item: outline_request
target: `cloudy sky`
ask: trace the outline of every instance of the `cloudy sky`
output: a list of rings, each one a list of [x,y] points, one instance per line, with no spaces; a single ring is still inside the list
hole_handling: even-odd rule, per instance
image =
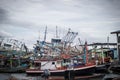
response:
[[[48,29],[47,34],[47,40],[50,41],[50,38],[55,37],[56,26],[58,26],[58,30],[59,36],[60,37],[62,38],[68,30],[68,28],[71,28],[72,31],[77,32],[79,33],[77,37],[75,41],[77,42],[78,40],[77,38],[80,38],[83,42],[87,39],[88,43],[99,42],[106,42],[107,40],[108,35],[110,39],[109,41],[112,42],[116,42],[116,37],[114,34],[110,34],[110,32],[118,30],[120,30],[120,0],[0,0],[0,36],[4,36],[14,38],[25,42],[28,46],[28,47],[32,47],[33,45],[39,37],[40,35],[40,39],[43,40],[45,28],[47,26]]]

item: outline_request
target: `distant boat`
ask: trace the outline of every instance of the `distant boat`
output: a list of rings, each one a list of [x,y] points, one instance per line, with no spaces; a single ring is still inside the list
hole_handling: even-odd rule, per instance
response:
[[[3,73],[12,73],[25,72],[25,71],[28,67],[29,59],[24,59],[20,58],[22,59],[17,58],[13,58],[5,57],[3,58],[1,58],[0,61],[1,62],[0,65],[0,72]]]
[[[24,48],[26,47],[26,46],[17,40],[11,39],[5,39],[4,41],[4,38],[2,42],[1,40],[0,49],[0,72],[2,72],[3,74],[3,72],[7,73],[11,72],[9,73],[14,72],[26,72],[24,71],[28,68],[29,58],[24,58],[23,56],[27,53]]]

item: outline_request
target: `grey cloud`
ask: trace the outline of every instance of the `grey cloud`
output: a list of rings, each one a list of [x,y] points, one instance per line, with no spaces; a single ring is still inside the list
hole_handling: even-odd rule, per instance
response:
[[[7,11],[1,8],[0,9],[0,23],[2,23],[6,21],[7,19],[7,15],[8,17],[7,12]]]
[[[96,36],[100,36],[101,39],[98,39],[102,41],[102,35],[103,35],[110,32],[111,31],[116,29],[120,29],[119,27],[120,25],[120,0],[1,0],[0,5],[0,25],[5,25],[2,27],[6,27],[6,28],[2,28],[5,32],[7,28],[9,26],[13,27],[10,32],[12,33],[12,29],[19,28],[17,27],[21,28],[21,31],[17,31],[20,32],[25,28],[30,29],[31,33],[33,30],[38,31],[40,30],[40,33],[44,34],[45,28],[47,25],[48,27],[48,34],[55,34],[55,28],[57,25],[59,29],[60,26],[61,33],[64,34],[64,33],[61,32],[66,32],[69,27],[74,31],[80,32],[85,31],[81,36],[84,38],[84,36],[88,37],[90,41],[96,40],[99,38]],[[91,33],[97,35],[90,35]],[[90,28],[92,29],[88,29],[88,27]],[[93,32],[91,31],[94,30]],[[16,34],[17,37],[17,32]],[[103,29],[104,27],[104,31]]]
[[[120,0],[91,0],[93,1],[89,0],[81,0],[83,1],[78,0],[78,4],[74,5],[77,7],[78,7],[78,9],[81,7],[85,9],[84,12],[86,9],[88,13],[86,14],[94,14],[91,16],[95,17],[94,16],[98,16],[111,17],[115,17],[113,16],[118,17],[116,16],[120,15]],[[97,15],[96,14],[97,12]]]
[[[7,37],[12,37],[12,34],[7,32],[3,30],[0,30],[0,37],[4,37],[2,38]]]

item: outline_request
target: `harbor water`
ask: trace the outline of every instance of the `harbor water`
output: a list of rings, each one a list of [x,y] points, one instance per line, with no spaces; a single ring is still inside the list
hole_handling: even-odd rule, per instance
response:
[[[40,76],[28,76],[24,73],[0,73],[0,80],[46,80]],[[77,80],[112,80],[112,78],[120,77],[120,75],[116,74],[105,74],[104,76],[100,77],[86,78],[78,79],[74,79]],[[61,78],[56,79],[58,78],[54,79],[54,80],[64,80],[64,78],[60,79]],[[14,77],[16,79],[10,79],[10,77]],[[53,80],[53,79],[49,79],[52,80]],[[110,79],[108,79],[108,78],[109,78]]]

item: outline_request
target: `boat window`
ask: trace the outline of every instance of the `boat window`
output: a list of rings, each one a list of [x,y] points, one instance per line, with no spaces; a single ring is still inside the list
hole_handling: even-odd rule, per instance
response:
[[[35,66],[38,67],[42,64],[40,63],[36,63]]]
[[[68,59],[64,59],[64,61],[62,62],[67,63],[71,61]]]
[[[56,62],[52,62],[53,66],[55,63]]]

